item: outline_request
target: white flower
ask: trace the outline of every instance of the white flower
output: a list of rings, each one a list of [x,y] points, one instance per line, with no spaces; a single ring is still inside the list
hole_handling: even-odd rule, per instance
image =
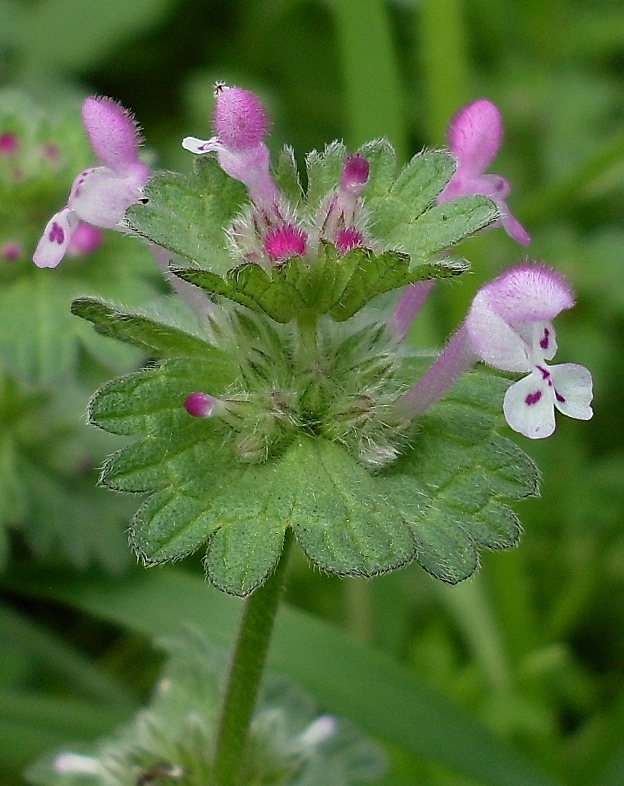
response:
[[[533,440],[550,436],[555,428],[555,408],[564,414],[584,421],[591,418],[592,380],[590,372],[582,366],[569,363],[551,366],[546,362],[553,358],[557,349],[555,330],[550,320],[574,304],[572,291],[560,275],[539,264],[524,264],[512,268],[482,288],[475,298],[465,322],[465,327],[472,350],[484,362],[497,369],[515,372],[529,372],[527,376],[510,386],[504,398],[504,415],[511,428]]]

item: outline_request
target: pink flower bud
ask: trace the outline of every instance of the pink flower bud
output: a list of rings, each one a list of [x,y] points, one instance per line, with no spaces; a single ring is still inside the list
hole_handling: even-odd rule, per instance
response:
[[[15,261],[21,258],[23,253],[21,245],[15,242],[9,242],[4,245],[0,251],[0,256],[4,259],[8,261]]]
[[[368,181],[370,170],[370,165],[367,159],[359,154],[346,157],[341,178],[340,188],[356,196],[360,195]]]
[[[197,391],[187,396],[184,402],[184,407],[188,414],[194,417],[202,418],[206,418],[216,414],[224,409],[224,404],[219,400],[205,393]]]
[[[269,230],[265,236],[264,241],[264,250],[271,260],[277,262],[284,261],[293,257],[300,257],[305,254],[307,241],[307,235],[303,230],[296,226],[292,225],[283,225]]]

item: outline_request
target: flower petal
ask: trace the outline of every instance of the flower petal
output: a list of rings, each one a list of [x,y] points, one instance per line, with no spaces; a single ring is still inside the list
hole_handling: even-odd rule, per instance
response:
[[[138,125],[130,113],[119,103],[109,98],[103,97],[89,97],[83,102],[82,113],[83,123],[93,150],[102,163],[117,174],[124,173],[128,166],[138,162],[138,152],[141,139]]]
[[[506,421],[513,430],[531,439],[539,439],[549,437],[555,431],[554,398],[554,391],[537,371],[533,371],[531,374],[510,386],[504,397],[503,409]]]
[[[518,330],[532,347],[532,353],[535,364],[538,365],[544,362],[544,360],[551,360],[555,355],[558,348],[554,326],[550,322],[545,321],[526,324]]]
[[[182,147],[191,152],[199,155],[210,152],[214,152],[222,149],[223,147],[220,143],[217,137],[212,137],[206,141],[195,137],[190,136],[184,138],[182,142]]]
[[[487,299],[491,308],[507,322],[512,324],[551,321],[563,310],[571,308],[574,304],[574,297],[571,289],[562,275],[540,263],[522,263],[509,269],[497,278],[484,286],[481,291]]]
[[[575,419],[588,420],[593,416],[593,411],[590,405],[593,397],[592,380],[591,373],[584,367],[577,364],[567,363],[550,367],[555,393],[555,407],[564,414]]]
[[[501,220],[501,224],[509,236],[518,243],[522,245],[529,245],[531,241],[531,237],[527,231],[513,215],[512,215],[504,201],[496,203],[503,214],[503,218]]]
[[[147,179],[148,169],[142,164],[137,164],[129,169],[127,176],[116,175],[105,167],[100,167],[90,171],[86,176],[82,175],[80,187],[72,189],[69,206],[81,220],[98,227],[107,228],[116,228],[124,217],[126,209],[139,201],[142,194],[142,186]]]
[[[485,99],[480,99],[458,111],[451,122],[448,133],[448,141],[450,150],[459,160],[461,168],[473,174],[478,174],[484,171],[494,159],[501,145],[503,132],[502,118],[498,109],[493,103]]]
[[[42,268],[54,268],[61,262],[67,251],[74,230],[79,223],[79,219],[69,207],[65,207],[51,218],[46,226],[43,234],[39,241],[33,256],[33,260],[36,266]]]
[[[478,292],[474,299],[465,321],[465,325],[471,346],[478,358],[489,365],[497,369],[507,371],[526,372],[531,369],[531,363],[529,357],[529,349],[530,345],[525,342],[520,334],[492,309],[485,287]]]

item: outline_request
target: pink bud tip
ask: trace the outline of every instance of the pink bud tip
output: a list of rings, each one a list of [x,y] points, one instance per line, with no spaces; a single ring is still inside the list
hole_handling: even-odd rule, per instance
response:
[[[269,128],[269,123],[265,108],[257,96],[246,90],[236,87],[228,87],[220,85],[216,93],[216,101],[213,119],[215,131],[222,145],[227,149],[233,151],[243,151],[255,147],[261,143]]]
[[[138,125],[128,110],[116,101],[106,97],[89,97],[84,102],[82,108],[82,115],[83,123],[93,150],[102,163],[116,173],[125,172],[128,167],[137,162],[139,144],[141,140]]]
[[[352,226],[347,228],[338,230],[335,237],[335,244],[339,256],[343,256],[352,249],[364,246],[364,234]]]
[[[18,138],[15,134],[8,132],[0,134],[0,156],[8,156],[14,154],[17,150],[19,146]]]
[[[287,259],[305,254],[307,242],[307,235],[303,230],[296,226],[292,225],[287,225],[269,230],[264,239],[264,249],[268,256],[274,261],[283,261]]]
[[[475,299],[477,307],[484,297],[495,312],[512,324],[537,321],[551,321],[563,310],[571,308],[574,304],[574,294],[564,276],[543,264],[526,262],[513,266],[482,288]]]
[[[217,403],[216,399],[202,392],[194,392],[187,397],[184,402],[184,407],[188,414],[194,417],[205,418],[210,416]]]
[[[345,162],[341,179],[341,189],[358,194],[359,194],[368,181],[370,170],[370,165],[367,159],[357,153],[356,155],[348,156]]]
[[[0,252],[0,256],[4,259],[8,261],[15,261],[21,258],[23,253],[21,246],[17,243],[13,242],[9,242],[3,246]]]

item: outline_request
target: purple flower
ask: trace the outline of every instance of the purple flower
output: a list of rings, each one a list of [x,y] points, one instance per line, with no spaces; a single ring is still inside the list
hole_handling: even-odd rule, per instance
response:
[[[480,99],[465,107],[457,113],[450,124],[447,136],[449,150],[458,161],[458,167],[451,180],[437,200],[441,203],[471,195],[483,195],[493,200],[502,214],[500,222],[510,236],[520,244],[527,245],[530,241],[530,237],[525,229],[510,212],[506,202],[511,190],[508,181],[499,175],[484,173],[495,157],[501,145],[503,134],[503,127],[501,115],[497,107],[487,99]]]
[[[74,181],[67,205],[50,219],[34,253],[33,260],[38,267],[56,267],[68,251],[72,238],[81,222],[100,228],[123,229],[123,218],[128,207],[139,202],[149,175],[149,168],[138,159],[140,136],[136,122],[122,106],[111,99],[90,97],[83,102],[82,113],[83,123],[92,147],[102,165],[85,170]]]
[[[548,366],[557,349],[555,331],[551,322],[562,310],[570,308],[574,303],[572,291],[562,276],[540,264],[522,264],[512,268],[482,288],[475,297],[465,322],[465,328],[470,346],[479,359],[498,370],[529,373],[509,388],[505,396],[503,408],[506,420],[512,429],[532,439],[549,437],[555,429],[555,408],[564,414],[584,421],[591,418],[592,380],[590,372],[582,366],[570,363]]]
[[[270,152],[263,140],[269,129],[269,122],[265,108],[259,99],[251,92],[238,87],[229,87],[220,83],[215,86],[215,108],[213,116],[213,123],[216,135],[207,140],[202,140],[195,137],[186,137],[181,144],[184,148],[196,154],[216,152],[220,166],[228,175],[245,184],[248,189],[251,199],[257,206],[270,212],[279,202],[281,196],[270,174]]]

